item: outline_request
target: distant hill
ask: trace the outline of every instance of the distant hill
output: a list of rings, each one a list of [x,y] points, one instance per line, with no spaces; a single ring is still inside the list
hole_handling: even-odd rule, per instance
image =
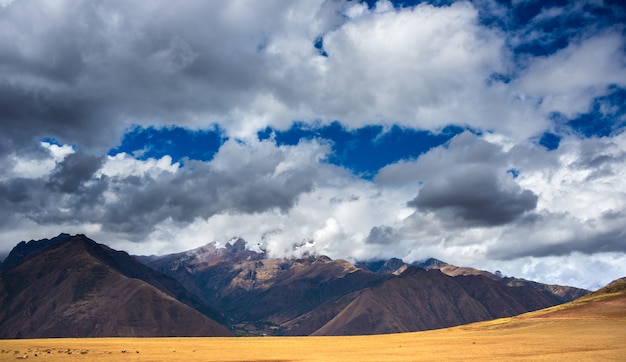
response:
[[[588,295],[588,299],[592,299],[592,298],[605,296],[613,294],[626,294],[626,277],[624,277],[613,281],[606,286]]]
[[[526,318],[553,318],[557,319],[568,318],[588,318],[601,320],[602,318],[613,319],[626,319],[626,276],[612,282],[600,289],[587,295],[567,303],[533,313],[523,316]]]
[[[425,270],[410,266],[406,271],[374,288],[360,292],[331,320],[312,334],[321,335],[339,335],[372,334],[415,331],[442,328],[514,315],[556,304],[555,299],[543,295],[534,289],[523,287],[510,287],[481,276],[450,277],[437,270]]]
[[[558,303],[565,303],[588,294],[589,290],[572,287],[539,283],[529,280],[511,277],[504,277],[497,272],[493,273],[483,270],[472,268],[456,266],[434,258],[430,258],[420,262],[414,262],[408,265],[399,259],[392,258],[384,262],[384,267],[375,272],[379,273],[387,268],[395,274],[404,271],[409,265],[428,270],[438,270],[451,277],[477,275],[481,275],[491,280],[498,281],[511,287],[519,287],[523,286],[533,288],[544,294],[549,298],[555,298]],[[368,269],[372,262],[363,262],[356,264]],[[391,267],[386,266],[391,265]]]
[[[156,270],[174,278],[206,303],[231,318],[231,323],[239,334],[250,335],[343,335],[388,333],[425,330],[514,315],[563,303],[589,292],[578,288],[553,286],[517,279],[508,280],[487,272],[469,268],[459,268],[431,258],[424,264],[409,265],[399,259],[360,262],[355,265],[343,260],[335,260],[322,256],[310,256],[299,259],[279,259],[267,257],[264,253],[246,250],[244,240],[238,239],[220,249],[211,244],[190,251],[159,257],[139,258]]]
[[[62,234],[59,238],[39,242],[20,243],[5,262],[0,278],[0,338],[89,337],[122,336],[225,336],[232,335],[228,328],[211,318],[222,319],[221,314],[209,308],[175,281],[148,268],[124,252],[115,251],[82,235],[68,236]]]
[[[430,258],[420,262],[415,262],[408,264],[397,258],[393,258],[385,261],[370,261],[357,263],[357,266],[373,271],[379,274],[384,274],[389,273],[398,274],[404,271],[407,267],[412,266],[428,270],[438,270],[447,275],[452,277],[463,276],[483,276],[489,279],[500,282],[508,286],[515,287],[523,286],[532,288],[544,294],[549,298],[555,298],[558,303],[564,303],[583,296],[590,292],[587,290],[573,287],[556,285],[550,285],[513,277],[504,277],[497,272],[493,273],[486,271],[468,267],[459,267],[434,258]]]

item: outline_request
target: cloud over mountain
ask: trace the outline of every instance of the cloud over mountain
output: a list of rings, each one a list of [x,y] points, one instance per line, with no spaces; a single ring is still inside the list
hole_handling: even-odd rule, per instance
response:
[[[625,193],[626,62],[624,29],[626,9],[615,2],[576,1],[567,3],[531,1],[506,3],[494,1],[410,2],[392,1],[322,1],[137,2],[13,1],[0,4],[0,254],[19,240],[37,239],[63,232],[88,234],[117,248],[172,252],[238,236],[277,255],[317,252],[345,258],[400,257],[408,261],[434,256],[454,263],[479,267],[511,265],[511,274],[538,280],[539,269],[566,265],[568,271],[584,264],[579,255],[590,257],[606,276],[556,275],[541,281],[593,288],[626,274],[626,247],[623,236]]]

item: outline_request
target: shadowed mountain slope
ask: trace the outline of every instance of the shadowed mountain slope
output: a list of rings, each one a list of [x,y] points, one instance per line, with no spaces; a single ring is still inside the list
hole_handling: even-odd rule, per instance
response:
[[[511,286],[502,278],[488,272],[467,268],[455,275],[446,275],[445,271],[462,269],[433,259],[427,264],[428,270],[407,264],[398,259],[364,262],[355,265],[343,260],[335,260],[322,256],[310,256],[299,259],[284,259],[268,258],[264,253],[247,250],[243,240],[239,239],[221,248],[211,244],[186,252],[159,257],[141,257],[139,258],[158,271],[174,278],[201,298],[205,303],[227,315],[238,334],[251,335],[267,334],[276,335],[335,335],[389,333],[434,329],[494,318],[510,316],[555,305],[569,300],[570,294],[556,295],[544,284],[520,282]]]
[[[156,270],[177,279],[181,284],[201,298],[203,302],[231,318],[231,322],[241,335],[274,334],[278,335],[291,334],[292,320],[312,311],[325,303],[333,301],[349,293],[376,285],[389,278],[359,269],[347,261],[335,260],[322,256],[314,256],[298,259],[284,259],[266,258],[265,254],[253,252],[245,249],[245,242],[240,239],[222,249],[209,245],[182,253],[169,255],[159,258],[138,257]]]
[[[573,287],[556,285],[545,284],[514,277],[504,277],[498,272],[494,273],[469,267],[459,267],[434,258],[430,258],[420,262],[414,262],[410,264],[405,263],[399,259],[394,258],[387,260],[357,262],[357,266],[381,274],[389,274],[387,273],[399,274],[403,272],[407,267],[412,266],[428,270],[438,270],[447,275],[452,277],[463,276],[482,276],[495,281],[498,281],[508,286],[515,287],[530,287],[540,292],[550,299],[555,298],[558,303],[564,303],[583,296],[590,292],[587,290]]]
[[[11,268],[19,264],[27,258],[51,247],[59,244],[71,236],[65,233],[62,233],[56,237],[50,239],[32,240],[28,242],[22,241],[13,248],[5,259],[0,265],[0,272]]]
[[[402,274],[375,287],[361,292],[329,322],[312,334],[317,335],[348,335],[389,333],[415,331],[442,328],[497,318],[511,316],[557,304],[556,298],[549,298],[532,288],[520,287],[510,287],[480,275],[451,277],[436,270],[427,270],[410,267]]]
[[[204,310],[208,314],[219,314],[203,306],[201,302],[172,279],[154,272],[123,252],[118,252],[97,243],[82,235],[77,235],[26,257],[17,265],[7,269],[0,276],[0,338],[89,337],[120,336],[226,336],[231,334],[227,328],[196,309]]]

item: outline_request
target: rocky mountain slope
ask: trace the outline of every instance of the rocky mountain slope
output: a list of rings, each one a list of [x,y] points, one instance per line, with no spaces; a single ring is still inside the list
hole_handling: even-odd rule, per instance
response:
[[[393,273],[398,275],[411,265],[420,268],[428,270],[438,270],[447,275],[452,277],[463,276],[483,276],[489,279],[500,282],[508,286],[515,287],[523,286],[532,288],[547,296],[549,298],[555,298],[560,303],[564,303],[586,295],[590,291],[583,289],[565,286],[544,284],[519,278],[502,276],[500,272],[496,271],[495,273],[468,267],[461,267],[449,264],[440,260],[430,258],[423,261],[408,264],[397,258],[393,258],[388,260],[359,262],[356,266],[381,274]]]
[[[232,334],[227,328],[210,317],[223,318],[219,313],[207,307],[197,298],[183,288],[174,280],[146,267],[124,252],[115,251],[82,235],[72,237],[61,235],[63,240],[51,242],[46,239],[38,246],[36,241],[27,249],[33,252],[12,254],[22,256],[10,259],[16,261],[15,265],[8,265],[0,275],[0,338],[89,337],[120,336],[227,336]],[[24,245],[19,244],[18,251],[23,250]]]
[[[552,286],[520,280],[508,280],[487,272],[468,268],[463,269],[432,259],[421,265],[406,264],[399,259],[363,262],[354,265],[344,260],[332,260],[323,256],[310,256],[299,259],[276,259],[267,257],[264,253],[246,250],[244,240],[238,239],[219,249],[211,244],[186,252],[160,257],[140,258],[156,270],[172,277],[198,296],[207,304],[228,316],[238,334],[307,335],[347,335],[403,332],[440,328],[483,320],[514,315],[563,303],[588,292],[577,288]]]
[[[312,334],[321,335],[344,335],[404,332],[442,328],[485,320],[515,315],[555,304],[554,300],[528,288],[511,288],[482,276],[450,277],[436,270],[429,271],[409,266],[402,274],[374,288],[360,292],[332,319]]]
[[[29,257],[47,249],[51,247],[59,244],[71,236],[65,233],[61,233],[61,234],[51,239],[31,240],[28,242],[22,241],[15,246],[0,265],[0,272],[16,266]]]
[[[322,256],[312,256],[300,259],[281,259],[267,258],[265,254],[246,250],[244,241],[240,239],[228,244],[222,249],[210,244],[200,248],[177,254],[173,254],[158,258],[139,258],[158,271],[176,279],[208,305],[222,312],[231,319],[231,323],[240,334],[249,335],[273,334],[277,335],[292,334],[289,322],[323,305],[349,293],[376,285],[389,278],[357,268],[344,260],[335,260]],[[309,334],[308,330],[298,334]]]
[[[457,267],[435,259],[409,264],[399,259],[364,261],[355,264],[318,255],[299,258],[270,258],[264,252],[247,250],[245,240],[235,239],[221,248],[211,244],[185,252],[163,256],[133,257],[97,243],[82,235],[72,236],[62,234],[55,238],[19,243],[0,267],[0,338],[198,335],[307,335],[347,335],[404,332],[439,328],[519,314],[564,303],[589,292],[581,289],[543,284],[499,275],[476,269]]]

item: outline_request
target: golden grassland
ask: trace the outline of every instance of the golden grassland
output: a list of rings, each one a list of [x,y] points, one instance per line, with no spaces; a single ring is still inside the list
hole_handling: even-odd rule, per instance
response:
[[[374,361],[467,360],[486,361],[522,360],[571,361],[626,360],[626,295],[606,303],[598,304],[583,300],[567,307],[559,306],[511,318],[506,318],[439,330],[410,333],[368,336],[324,337],[250,337],[228,338],[107,338],[0,340],[0,361],[22,359],[48,361],[94,361],[109,360],[132,361],[300,361]]]

